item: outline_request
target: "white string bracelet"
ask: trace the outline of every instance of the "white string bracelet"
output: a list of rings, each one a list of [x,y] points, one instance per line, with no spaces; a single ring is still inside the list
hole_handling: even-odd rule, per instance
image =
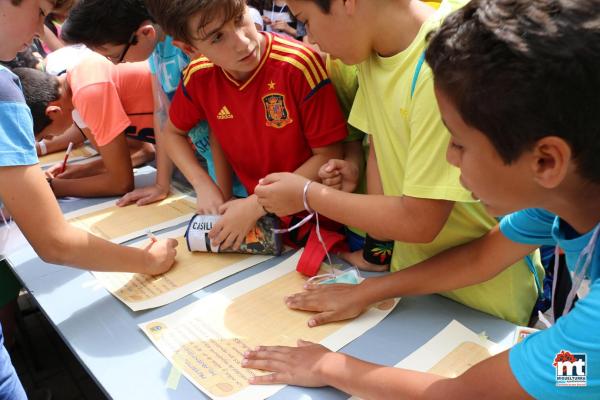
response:
[[[47,147],[44,139],[40,140],[42,141],[37,142],[38,145],[40,150],[40,154],[42,155],[46,155],[47,153]]]

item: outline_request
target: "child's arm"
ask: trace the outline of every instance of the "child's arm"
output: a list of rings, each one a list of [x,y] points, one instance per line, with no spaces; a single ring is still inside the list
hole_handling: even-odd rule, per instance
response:
[[[193,187],[196,193],[197,199],[197,211],[201,214],[210,214],[214,215],[219,213],[219,206],[223,205],[224,199],[222,192],[198,162],[191,147],[186,138],[187,133],[175,127],[169,118],[165,127],[163,137],[163,141],[168,154],[175,164],[184,175]]]
[[[156,75],[152,75],[152,87],[154,98],[154,129],[156,145],[156,160],[157,170],[156,181],[154,185],[133,190],[121,198],[117,203],[118,206],[125,206],[134,202],[139,206],[150,204],[162,200],[168,196],[170,191],[171,178],[173,171],[173,163],[166,152],[163,140],[163,131],[168,115],[169,101],[163,93],[160,85],[157,79]]]
[[[257,195],[253,194],[244,199],[233,200],[220,207],[219,211],[222,216],[214,226],[210,233],[211,242],[221,245],[221,248],[230,248],[237,249],[242,243],[250,229],[255,225],[259,218],[266,215],[266,211],[258,202]],[[343,156],[343,148],[341,143],[336,143],[325,147],[313,149],[313,156],[298,168],[294,173],[313,179],[318,179],[318,172],[319,168],[323,163],[332,158],[339,158]]]
[[[96,197],[120,195],[124,194],[133,189],[134,181],[130,154],[125,135],[121,134],[105,146],[97,147],[93,138],[90,134],[89,138],[98,150],[102,158],[105,170],[95,175],[81,178],[67,179],[61,179],[61,175],[57,175],[51,182],[52,188],[57,197],[67,196],[90,197]]]
[[[332,386],[351,394],[367,399],[441,399],[445,400],[460,399],[526,399],[530,398],[516,380],[511,370],[507,351],[483,361],[456,378],[447,378],[429,373],[389,367],[366,362],[344,354],[332,352],[320,345],[299,340],[298,347],[261,347],[244,355],[243,367],[254,368],[273,372],[273,374],[253,377],[250,382],[254,384],[287,384],[311,387]]]
[[[312,148],[313,156],[310,158],[295,171],[296,174],[303,176],[311,180],[319,180],[319,176],[318,174],[320,167],[331,159],[341,159],[344,155],[343,143],[336,143],[331,145],[319,148]]]
[[[347,192],[354,192],[358,185],[360,177],[364,169],[364,156],[361,141],[354,140],[349,142],[344,142],[344,159],[331,159],[319,169],[319,177],[324,184],[335,189]]]
[[[154,275],[166,272],[174,262],[177,242],[172,239],[151,244],[144,249],[120,246],[99,238],[91,234],[75,228],[66,222],[39,166],[35,165],[24,167],[0,167],[0,196],[13,216],[19,227],[38,255],[47,262],[56,264],[67,265],[98,271],[119,271],[150,274]]]
[[[210,135],[209,139],[210,143],[211,153],[213,160],[216,178],[216,182],[220,189],[225,200],[231,199],[233,195],[233,171],[231,166],[227,160],[220,144],[214,135]]]
[[[44,144],[46,149],[46,154],[51,154],[63,150],[67,149],[69,143],[73,143],[74,147],[77,147],[85,141],[85,137],[78,128],[74,125],[73,125],[64,132],[64,133],[49,140],[43,139]],[[40,145],[36,142],[36,151],[39,157],[45,155],[41,153],[41,149]]]
[[[356,317],[371,305],[379,301],[390,298],[445,292],[481,283],[491,279],[519,260],[534,251],[537,246],[519,244],[508,239],[496,226],[486,235],[469,243],[450,249],[411,267],[388,275],[367,279],[358,285],[308,285],[305,292],[292,295],[285,300],[289,308],[318,312],[309,319],[309,327]]]
[[[414,243],[426,243],[432,241],[443,227],[452,209],[454,203],[450,201],[423,199],[405,196],[364,195],[342,192],[314,182],[308,192],[309,205],[316,211],[337,222],[363,230],[376,237],[388,238],[392,240]],[[262,205],[268,210],[278,215],[290,215],[303,209],[302,192],[307,179],[301,176],[288,173],[272,174],[261,180],[255,191]]]

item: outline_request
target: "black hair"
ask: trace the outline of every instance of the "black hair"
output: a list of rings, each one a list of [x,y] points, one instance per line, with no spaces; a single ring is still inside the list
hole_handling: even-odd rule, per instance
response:
[[[491,142],[505,163],[509,164],[517,159],[540,139],[547,136],[558,136],[570,145],[580,175],[591,182],[600,183],[600,11],[597,0],[473,0],[461,9],[448,16],[438,31],[431,38],[425,57],[433,72],[436,86],[452,101],[466,123],[482,132]]]
[[[13,60],[5,62],[0,61],[0,63],[10,69],[26,67],[27,68],[36,68],[42,62],[41,58],[36,57],[33,46],[29,46],[25,51],[19,52]]]
[[[33,118],[34,132],[36,136],[49,125],[53,122],[46,114],[46,110],[50,102],[60,99],[60,84],[58,78],[45,72],[30,68],[16,68],[12,70],[20,79],[25,99],[27,104],[31,111]]]
[[[132,35],[144,21],[152,20],[143,0],[80,0],[72,8],[67,19],[62,27],[61,38],[68,43],[82,43],[89,47],[96,47],[108,44],[118,45],[128,43]]]

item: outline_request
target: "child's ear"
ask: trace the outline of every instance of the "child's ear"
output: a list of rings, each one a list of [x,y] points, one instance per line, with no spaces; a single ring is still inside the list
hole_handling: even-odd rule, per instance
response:
[[[180,49],[190,57],[190,59],[194,59],[200,55],[195,47],[184,42],[177,40],[173,40],[173,45],[174,45]]]
[[[154,40],[156,39],[157,33],[155,27],[150,23],[146,24],[144,24],[138,28],[137,33],[137,35],[144,37],[148,37],[149,39]]]
[[[534,147],[533,154],[532,168],[535,181],[544,188],[551,189],[555,188],[561,184],[572,166],[572,153],[571,148],[568,143],[561,138],[554,136],[547,136],[537,141]]]
[[[54,105],[50,105],[46,108],[45,112],[46,116],[54,122],[57,118],[62,116],[63,112],[62,108],[58,106]]]
[[[352,15],[355,13],[356,7],[356,1],[358,0],[343,0],[344,8],[347,14],[348,15]]]

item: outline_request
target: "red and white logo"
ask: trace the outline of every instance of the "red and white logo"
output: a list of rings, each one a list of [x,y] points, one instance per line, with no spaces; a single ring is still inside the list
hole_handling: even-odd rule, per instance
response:
[[[572,353],[568,351],[562,350],[555,357],[553,364],[556,370],[556,386],[587,386],[587,364],[586,366],[587,356],[585,353]]]

